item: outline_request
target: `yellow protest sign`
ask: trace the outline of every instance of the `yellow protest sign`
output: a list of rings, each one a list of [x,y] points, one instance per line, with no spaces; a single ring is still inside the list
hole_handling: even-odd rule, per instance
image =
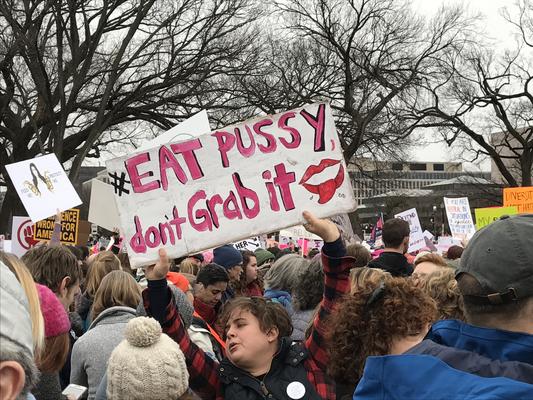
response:
[[[77,242],[79,219],[79,209],[70,209],[62,212],[62,218],[60,240],[61,243],[75,245]],[[53,233],[55,222],[54,216],[37,222],[34,227],[34,240],[45,241],[50,241]]]
[[[518,208],[513,206],[511,207],[499,207],[481,208],[475,209],[476,227],[478,230],[487,225],[497,220],[504,215],[514,215],[518,213]]]
[[[504,188],[503,193],[503,203],[504,207],[516,206],[519,214],[522,213],[533,213],[533,187],[529,186],[530,187],[524,187]]]

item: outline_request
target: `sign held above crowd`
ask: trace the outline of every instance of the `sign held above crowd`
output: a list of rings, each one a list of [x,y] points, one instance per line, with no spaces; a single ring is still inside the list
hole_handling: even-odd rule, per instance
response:
[[[475,228],[470,209],[468,197],[458,198],[448,198],[444,197],[444,202],[448,220],[449,227],[453,237],[462,240],[471,238],[475,233]]]
[[[513,206],[517,207],[517,213],[533,213],[533,186],[527,187],[503,188],[503,203],[504,207],[509,207]]]
[[[421,249],[426,247],[423,230],[422,230],[417,211],[415,208],[410,209],[395,215],[395,217],[406,221],[409,223],[410,231],[410,236],[408,252],[413,252]]]
[[[166,247],[170,257],[176,257],[301,223],[303,210],[311,210],[319,217],[326,217],[355,209],[355,201],[329,104],[315,104],[271,116],[263,116],[178,143],[170,143],[106,162],[115,194],[122,227],[133,266],[140,267],[157,261],[159,248]]]
[[[34,223],[56,214],[57,210],[62,211],[72,208],[81,204],[82,202],[69,179],[58,160],[55,154],[48,154],[43,156],[6,165],[6,169],[17,192],[29,216]]]

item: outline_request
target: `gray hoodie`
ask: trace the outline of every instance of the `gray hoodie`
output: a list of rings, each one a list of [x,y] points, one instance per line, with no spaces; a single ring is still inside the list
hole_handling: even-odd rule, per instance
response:
[[[100,382],[107,369],[107,363],[110,356],[115,347],[123,340],[123,332],[129,320],[136,317],[136,310],[128,307],[116,306],[103,311],[91,324],[88,331],[75,342],[72,352],[70,383],[76,384],[88,387],[88,400],[94,399]]]

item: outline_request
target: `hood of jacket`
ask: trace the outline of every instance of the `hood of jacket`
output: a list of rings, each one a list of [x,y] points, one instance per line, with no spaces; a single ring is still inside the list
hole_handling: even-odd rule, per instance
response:
[[[131,319],[137,316],[135,309],[129,307],[119,306],[115,306],[107,309],[100,313],[96,319],[90,324],[89,330],[94,328],[99,325],[111,324],[122,323],[127,323]]]
[[[502,377],[486,378],[454,369],[438,358],[427,355],[397,355],[393,356],[372,356],[367,358],[362,378],[356,388],[353,400],[380,399],[396,400],[415,399],[449,400],[454,399],[530,399],[533,392],[533,385]]]
[[[533,364],[533,335],[528,334],[474,326],[457,320],[442,320],[433,324],[426,338],[443,345],[457,348],[480,354],[494,360],[509,361],[518,361]]]
[[[430,340],[426,339],[403,354],[409,354],[430,355],[436,357],[455,369],[474,374],[480,376],[489,378],[494,377],[504,377],[528,383],[533,384],[533,365],[523,362],[494,360],[477,353],[438,344]]]
[[[406,257],[402,254],[394,252],[382,252],[379,257],[369,262],[368,267],[382,269],[390,273],[395,277],[401,277],[410,276],[414,269],[412,265],[408,262]]]

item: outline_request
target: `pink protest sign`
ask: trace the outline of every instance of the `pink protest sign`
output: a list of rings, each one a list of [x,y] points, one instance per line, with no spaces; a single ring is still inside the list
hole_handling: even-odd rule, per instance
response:
[[[314,104],[271,116],[263,116],[180,142],[160,145],[151,149],[108,161],[107,166],[132,264],[137,267],[156,262],[159,248],[166,247],[170,257],[177,257],[302,223],[302,210],[310,210],[321,218],[351,211],[355,208],[355,201],[329,104]]]

